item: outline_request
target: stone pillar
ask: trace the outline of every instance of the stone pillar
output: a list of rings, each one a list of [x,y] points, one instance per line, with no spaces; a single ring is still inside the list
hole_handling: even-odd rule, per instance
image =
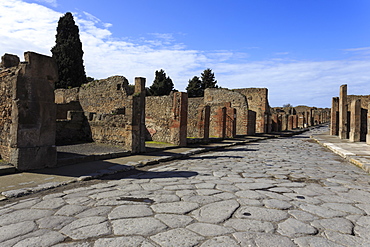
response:
[[[341,139],[347,139],[348,137],[347,132],[348,134],[348,129],[347,114],[348,110],[347,99],[347,85],[345,84],[340,86],[339,108],[339,132],[338,132],[340,140]]]
[[[366,142],[368,144],[370,144],[370,101],[368,104],[367,120],[367,127]]]
[[[210,119],[210,108],[212,108],[208,105],[204,107],[204,125],[203,130],[204,128],[203,137],[205,141],[206,139],[206,142],[209,138]]]
[[[54,102],[54,85],[58,78],[58,73],[55,61],[50,57],[31,52],[24,53],[26,63],[20,63],[17,73],[17,77],[12,82],[13,84],[12,121],[10,129],[10,153],[9,162],[15,166],[18,170],[29,170],[56,166],[56,148],[55,144],[56,126],[56,106]]]
[[[331,116],[330,125],[330,135],[338,135],[339,129],[338,120],[339,122],[339,97],[333,97],[332,100]]]
[[[287,130],[292,130],[293,129],[294,121],[294,116],[297,116],[295,115],[289,115],[288,118],[288,125]]]
[[[145,87],[146,79],[141,77],[135,77],[135,88],[132,105],[132,139],[130,144],[130,148],[132,153],[141,153],[145,152],[145,135],[146,131],[145,120],[145,96],[146,92]]]
[[[361,128],[361,100],[359,99],[355,100],[354,99],[351,103],[351,115],[350,126],[349,141],[352,142],[359,142],[361,137],[361,132],[360,134]]]
[[[234,138],[236,135],[236,109],[231,107],[226,107],[226,130],[225,137],[228,138]]]
[[[293,129],[299,128],[298,127],[298,115],[293,115],[293,124],[292,125]]]
[[[186,146],[187,144],[187,126],[188,104],[188,97],[187,93],[181,92],[176,92],[174,93],[173,102],[173,118],[171,128],[170,126],[171,132],[171,143],[172,143],[179,146]]]
[[[288,130],[288,121],[289,123],[288,119],[289,115],[287,114],[285,114],[281,116],[282,118],[282,125],[281,130],[284,131]]]
[[[247,123],[247,135],[255,135],[256,131],[256,112],[252,111],[253,110],[248,110]]]

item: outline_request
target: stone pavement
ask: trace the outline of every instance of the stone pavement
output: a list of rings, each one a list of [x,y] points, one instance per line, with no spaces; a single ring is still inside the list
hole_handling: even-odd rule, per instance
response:
[[[231,147],[219,151],[195,155],[184,159],[172,161],[156,167],[124,177],[104,181],[91,185],[68,189],[62,187],[50,193],[38,194],[2,202],[0,209],[0,238],[1,246],[106,246],[209,246],[260,246],[370,246],[370,177],[366,172],[322,147],[308,137],[315,132],[322,132],[322,127],[295,137],[272,139]]]

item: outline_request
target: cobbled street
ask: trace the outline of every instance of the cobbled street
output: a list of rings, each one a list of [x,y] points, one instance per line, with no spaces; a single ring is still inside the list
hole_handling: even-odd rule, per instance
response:
[[[293,137],[267,140],[234,147],[215,152],[198,155],[164,164],[120,179],[113,179],[87,186],[70,189],[59,188],[59,191],[41,195],[37,194],[9,202],[0,208],[0,238],[1,246],[93,246],[101,247],[122,246],[203,246],[225,247],[244,246],[370,246],[370,177],[367,173],[317,144],[308,137],[313,133],[328,130],[321,128]]]

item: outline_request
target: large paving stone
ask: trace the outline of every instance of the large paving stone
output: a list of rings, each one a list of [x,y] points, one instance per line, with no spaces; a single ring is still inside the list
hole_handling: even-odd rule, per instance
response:
[[[50,199],[42,201],[38,203],[31,207],[31,208],[38,209],[56,209],[61,207],[67,203],[61,198],[52,198],[54,199]]]
[[[32,221],[26,221],[18,223],[17,223],[0,227],[0,243],[5,241],[28,233],[31,232],[37,228],[36,224]]]
[[[190,225],[186,227],[186,228],[203,236],[208,237],[214,236],[218,236],[231,233],[235,231],[231,228],[224,227],[219,225],[206,223],[194,223]]]
[[[75,217],[80,218],[95,216],[106,216],[112,209],[112,207],[108,206],[98,206],[84,211],[76,215]]]
[[[35,237],[27,238],[21,241],[14,245],[14,247],[34,246],[52,246],[63,241],[66,237],[66,236],[60,233],[52,231],[49,232],[41,236]]]
[[[189,217],[191,216],[172,214],[156,214],[155,217],[156,218],[160,220],[168,226],[172,228],[179,228],[184,227],[193,222],[193,218]]]
[[[309,213],[317,215],[324,218],[329,218],[346,216],[348,214],[346,212],[331,209],[320,206],[308,204],[303,204],[299,206],[302,210],[309,212]]]
[[[293,207],[294,206],[289,203],[281,200],[273,199],[269,199],[267,200],[263,200],[265,207],[275,209],[279,209],[284,210],[289,209]]]
[[[146,236],[155,234],[164,230],[168,227],[160,221],[156,219],[149,217],[145,217],[147,218],[135,218],[125,219],[113,220],[112,223],[113,230],[115,235],[126,235],[124,236],[133,235],[137,235]]]
[[[144,237],[138,236],[131,236],[129,237],[125,237],[105,238],[101,238],[96,241],[95,240],[94,247],[121,247],[125,246],[136,247],[141,247],[146,240]]]
[[[256,233],[242,232],[238,232],[233,234],[233,235],[240,245],[241,246],[265,247],[295,247],[296,245],[287,237],[281,236],[276,234],[266,233]]]
[[[238,218],[246,219],[250,219],[262,221],[274,222],[278,222],[287,218],[288,218],[288,216],[287,212],[279,210],[274,209],[270,209],[259,207],[246,206],[242,206],[235,212],[235,216]]]
[[[54,229],[58,230],[77,219],[73,218],[75,217],[59,216],[47,216],[49,217],[45,217],[38,220],[36,222],[41,229]]]
[[[88,217],[76,220],[62,228],[62,229],[59,231],[75,240],[86,239],[93,237],[98,237],[106,235],[110,235],[111,231],[105,217],[99,217],[95,216],[97,217]]]
[[[274,225],[270,222],[264,222],[255,220],[243,219],[228,219],[224,224],[224,226],[231,227],[240,232],[261,232],[272,233],[276,230],[275,229]]]
[[[124,218],[141,217],[149,216],[153,215],[153,211],[146,205],[124,205],[114,208],[112,211],[107,217],[111,220]]]
[[[309,236],[305,237],[302,237],[293,239],[294,242],[300,246],[312,246],[329,247],[343,247],[343,245],[339,244],[324,238],[322,237]]]
[[[279,224],[278,223],[278,228],[277,232],[278,232],[283,235],[291,237],[295,237],[305,235],[313,235],[317,233],[318,231],[317,229],[296,219],[295,219],[290,218],[285,221]]]
[[[346,234],[352,234],[354,225],[353,226],[352,222],[346,219],[342,218],[333,218],[331,219],[326,219],[316,220],[312,222],[311,221],[311,225],[319,229],[324,230],[338,231],[338,232]]]
[[[75,205],[66,205],[59,209],[55,214],[55,215],[72,216],[81,212],[88,208],[87,206]]]
[[[204,242],[200,247],[237,247],[239,246],[234,239],[231,238],[227,236],[218,236],[220,237],[215,237]]]
[[[0,225],[3,225],[1,226],[22,222],[27,221],[31,221],[35,220],[52,215],[54,211],[49,210],[33,209],[21,209],[23,210],[19,210],[8,213],[0,216]]]
[[[165,203],[161,203],[152,205],[151,208],[157,213],[165,213],[184,214],[190,212],[199,207],[199,204],[197,203],[192,202],[188,202],[178,201],[180,202]]]
[[[196,246],[205,238],[189,230],[181,228],[177,228],[177,229],[170,230],[166,232],[162,232],[150,237],[150,239],[151,239],[158,244],[163,247],[173,247],[177,246],[186,247],[191,247]]]
[[[192,212],[193,215],[197,220],[201,222],[214,223],[219,223],[224,221],[231,217],[235,210],[239,207],[239,203],[235,200],[229,200],[225,201],[222,201],[209,204],[206,205]]]

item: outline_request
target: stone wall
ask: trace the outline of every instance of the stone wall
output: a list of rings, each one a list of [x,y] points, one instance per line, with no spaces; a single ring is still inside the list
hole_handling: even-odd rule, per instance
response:
[[[202,97],[198,97],[196,98],[189,98],[188,101],[188,114],[187,133],[188,137],[193,138],[203,138],[202,123],[204,120],[203,118],[205,106],[204,103],[204,98]]]
[[[238,92],[245,96],[247,98],[248,106],[249,110],[254,111],[256,114],[256,133],[268,133],[271,127],[270,128],[270,123],[269,119],[271,118],[270,107],[268,101],[268,89],[266,88],[244,88],[242,89],[233,89],[233,91]]]
[[[1,112],[2,116],[1,125],[1,146],[0,150],[2,158],[12,164],[19,170],[28,170],[56,166],[56,160],[55,136],[56,128],[56,110],[54,102],[54,84],[58,77],[57,67],[54,60],[50,57],[31,52],[24,53],[25,61],[17,64],[18,58],[13,55],[3,55],[1,64],[2,68],[0,75],[0,81],[2,98],[1,101]],[[14,66],[16,67],[6,68],[9,66]]]
[[[235,91],[226,89],[216,88],[207,88],[204,93],[204,103],[211,106],[211,111],[215,112],[212,108],[212,105],[219,107],[224,104],[229,102],[232,108],[236,109],[236,134],[240,135],[244,135],[248,134],[247,126],[248,122],[248,103],[245,95]],[[214,129],[214,125],[211,117],[211,124],[210,129]]]
[[[1,129],[0,136],[0,154],[2,159],[6,160],[10,160],[10,140],[11,138],[10,133],[10,129],[12,122],[12,117],[11,119],[12,111],[12,104],[13,88],[12,90],[13,83],[16,79],[16,75],[17,67],[11,68],[3,68],[0,72],[0,131]]]

